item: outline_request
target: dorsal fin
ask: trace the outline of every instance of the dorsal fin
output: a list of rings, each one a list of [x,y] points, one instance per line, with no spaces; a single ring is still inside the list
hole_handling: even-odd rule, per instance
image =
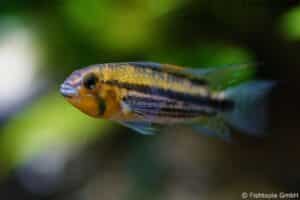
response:
[[[251,80],[253,78],[255,70],[254,64],[237,64],[233,65],[229,65],[221,67],[217,67],[207,68],[197,69],[187,68],[185,69],[186,73],[192,74],[196,76],[200,77],[204,79],[208,82],[210,88],[214,90],[223,90],[227,88],[238,84],[247,80]]]
[[[252,79],[253,75],[255,71],[255,64],[235,64],[218,67],[204,68],[192,68],[184,67],[168,64],[161,64],[153,62],[130,62],[127,64],[131,64],[136,66],[150,68],[157,71],[166,72],[174,75],[175,76],[189,79],[198,84],[204,85],[207,84],[214,90],[222,90],[231,86],[236,85],[243,81]]]
[[[189,70],[192,68],[187,68],[175,65],[169,64],[161,64],[153,62],[130,62],[127,64],[131,64],[135,66],[142,67],[150,68],[150,69],[161,72],[165,72],[181,78],[186,78],[200,85],[206,85],[207,82],[206,81],[203,77],[198,74],[194,74]]]

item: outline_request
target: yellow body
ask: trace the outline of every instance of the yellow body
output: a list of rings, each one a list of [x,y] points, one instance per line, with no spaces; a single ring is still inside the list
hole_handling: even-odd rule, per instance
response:
[[[222,117],[224,116],[228,117],[230,122],[236,121],[235,126],[246,130],[252,133],[260,133],[263,119],[263,112],[255,118],[256,114],[251,111],[255,111],[256,107],[251,107],[262,104],[256,100],[261,100],[263,95],[272,87],[273,83],[269,82],[253,82],[233,88],[225,89],[230,85],[239,80],[242,75],[248,74],[249,66],[241,65],[233,66],[216,70],[200,71],[192,69],[171,65],[148,62],[131,62],[129,63],[114,63],[94,65],[75,71],[65,80],[60,89],[61,94],[74,106],[87,115],[97,118],[104,118],[117,121],[143,134],[152,134],[157,131],[155,125],[165,125],[177,123],[190,124],[194,124],[201,121],[206,124],[205,129],[209,128],[214,132],[228,135],[227,127]],[[241,121],[237,114],[241,115]],[[255,124],[259,124],[257,130]],[[247,123],[249,118],[251,123]],[[199,130],[203,130],[200,126]],[[213,133],[209,130],[209,134]]]
[[[140,87],[153,88],[158,88],[162,90],[169,90],[181,93],[188,93],[191,95],[201,95],[203,98],[209,95],[207,87],[202,85],[196,85],[187,78],[178,78],[171,74],[174,73],[179,73],[183,74],[181,67],[170,65],[161,65],[159,73],[152,68],[142,67],[137,67],[131,64],[106,64],[91,66],[75,72],[76,76],[72,75],[67,80],[73,85],[77,85],[76,89],[78,93],[77,96],[67,97],[67,100],[78,109],[92,117],[126,121],[132,121],[140,119],[141,116],[136,115],[136,114],[122,105],[122,99],[130,94],[133,94],[138,97],[145,97],[146,95],[140,92],[134,91],[130,89],[118,86],[118,82],[129,86],[136,85]],[[83,86],[82,83],[85,77],[90,74],[94,74],[98,78],[98,82],[93,89],[88,89]],[[99,105],[105,103],[105,109],[103,112],[99,109]],[[183,102],[176,103],[176,107],[183,107]],[[160,99],[159,95],[156,96],[151,93],[151,98]]]

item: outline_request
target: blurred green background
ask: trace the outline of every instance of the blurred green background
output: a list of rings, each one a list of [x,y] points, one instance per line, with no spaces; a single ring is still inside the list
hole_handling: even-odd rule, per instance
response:
[[[1,1],[0,15],[0,199],[45,199],[62,200],[75,199],[144,200],[148,199],[181,200],[216,199],[241,199],[241,192],[298,192],[300,187],[299,134],[299,102],[300,26],[300,6],[297,1],[233,0],[226,1],[190,0],[56,0],[50,1],[22,0]],[[109,121],[91,119],[68,104],[59,94],[59,86],[72,71],[91,64],[123,61],[153,61],[193,67],[211,67],[253,62],[260,63],[256,74],[257,78],[279,80],[278,88],[272,93],[270,114],[271,120],[270,134],[262,138],[254,138],[235,133],[235,142],[227,143],[218,139],[193,133],[183,129],[169,130],[159,135],[148,137],[140,135]]]

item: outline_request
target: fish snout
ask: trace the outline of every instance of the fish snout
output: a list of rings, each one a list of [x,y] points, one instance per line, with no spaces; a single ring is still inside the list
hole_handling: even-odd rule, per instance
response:
[[[73,97],[78,95],[78,92],[76,88],[70,84],[68,83],[63,83],[60,87],[60,93],[65,97],[69,97],[67,98]]]

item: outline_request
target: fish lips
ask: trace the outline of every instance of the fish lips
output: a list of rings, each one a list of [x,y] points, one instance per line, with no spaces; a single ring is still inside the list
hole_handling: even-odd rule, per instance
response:
[[[78,96],[78,92],[76,88],[71,85],[67,83],[63,83],[60,87],[60,93],[65,97],[70,98],[76,96]]]

